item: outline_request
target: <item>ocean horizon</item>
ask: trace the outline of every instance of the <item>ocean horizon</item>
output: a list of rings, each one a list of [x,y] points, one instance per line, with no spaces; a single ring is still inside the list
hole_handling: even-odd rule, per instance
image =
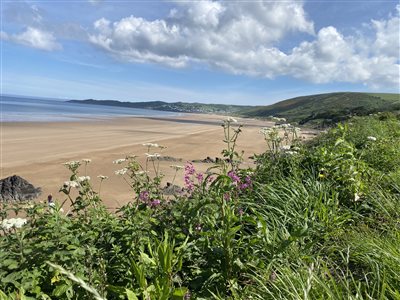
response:
[[[143,109],[97,105],[73,103],[66,100],[10,95],[0,95],[0,122],[62,122],[85,121],[123,117],[161,117],[181,115],[180,113]]]

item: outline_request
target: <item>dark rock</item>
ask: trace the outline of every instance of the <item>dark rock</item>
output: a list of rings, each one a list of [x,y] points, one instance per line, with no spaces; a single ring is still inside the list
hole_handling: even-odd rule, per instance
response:
[[[31,200],[37,198],[41,193],[41,187],[35,187],[27,181],[19,176],[14,175],[0,180],[0,201],[22,201]]]
[[[162,189],[164,194],[169,195],[175,195],[181,193],[183,190],[183,188],[177,185],[173,185],[172,183],[168,182],[167,182],[166,186]]]
[[[182,158],[177,158],[169,156],[159,156],[161,157],[153,158],[148,159],[151,161],[155,160],[154,161],[160,160],[159,161],[179,162],[183,161],[182,160]]]
[[[208,156],[204,159],[192,160],[193,163],[215,163],[219,161],[219,158],[216,158],[215,160]]]

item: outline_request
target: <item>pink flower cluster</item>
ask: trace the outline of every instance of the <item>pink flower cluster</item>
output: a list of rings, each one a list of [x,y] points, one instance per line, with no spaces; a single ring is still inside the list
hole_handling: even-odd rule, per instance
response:
[[[154,208],[162,203],[161,202],[159,199],[150,199],[150,193],[147,191],[141,191],[139,194],[139,199],[145,203],[147,203],[150,207]]]
[[[231,171],[229,171],[227,175],[231,178],[233,185],[234,185],[239,189],[237,190],[241,191],[252,188],[252,181],[249,175],[246,175],[246,176],[243,181],[232,169]]]

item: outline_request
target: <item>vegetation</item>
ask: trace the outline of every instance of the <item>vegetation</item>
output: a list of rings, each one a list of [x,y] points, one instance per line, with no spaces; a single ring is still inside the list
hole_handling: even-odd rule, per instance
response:
[[[226,148],[222,153],[227,158],[204,174],[198,172],[188,163],[184,169],[185,191],[169,199],[160,190],[161,175],[158,169],[157,155],[150,151],[159,145],[148,144],[148,159],[145,166],[139,165],[134,156],[115,161],[125,167],[116,172],[124,177],[135,192],[135,201],[123,207],[116,213],[110,213],[102,205],[99,194],[92,190],[89,178],[80,175],[88,161],[67,163],[72,175],[61,189],[71,203],[71,210],[66,216],[59,205],[4,206],[1,213],[3,227],[0,237],[0,299],[400,299],[400,124],[397,118],[387,113],[375,116],[353,118],[306,144],[299,143],[299,131],[289,126],[262,129],[269,150],[256,157],[257,163],[254,169],[243,169],[240,164],[241,158],[235,147],[241,131],[232,118],[223,122]],[[11,209],[28,220],[11,224],[6,215]]]
[[[124,102],[112,100],[98,100],[89,99],[85,100],[74,100],[68,101],[72,103],[112,106],[145,109],[164,111],[177,112],[200,113],[232,114],[238,113],[239,111],[251,108],[251,106],[233,105],[215,104],[193,103],[179,102],[169,103],[161,101],[133,102]]]
[[[379,112],[400,111],[400,94],[369,94],[367,93],[341,92],[335,93],[321,94],[298,97],[279,102],[275,104],[267,106],[251,108],[247,110],[242,111],[241,114],[248,117],[266,117],[273,116],[286,118],[289,122],[297,122],[301,124],[324,126],[328,126],[348,119],[353,116],[363,116]]]

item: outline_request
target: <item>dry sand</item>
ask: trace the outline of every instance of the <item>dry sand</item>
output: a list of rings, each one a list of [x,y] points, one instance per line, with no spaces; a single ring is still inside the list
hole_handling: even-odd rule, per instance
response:
[[[187,161],[219,156],[224,146],[223,140],[223,130],[221,126],[222,116],[186,114],[181,116],[164,118],[121,118],[79,122],[32,123],[25,122],[1,124],[1,162],[0,166],[1,178],[16,174],[26,179],[36,186],[42,187],[43,192],[37,201],[44,201],[51,192],[57,200],[61,201],[66,198],[58,191],[64,181],[68,180],[70,173],[62,164],[68,161],[88,158],[93,161],[87,166],[87,174],[92,178],[91,182],[96,191],[99,185],[99,180],[97,176],[101,174],[109,177],[101,186],[101,196],[107,207],[112,208],[118,207],[132,200],[133,194],[122,178],[114,174],[115,170],[122,168],[122,165],[112,164],[114,160],[130,155],[138,155],[141,162],[145,161],[145,153],[148,149],[141,144],[150,142],[159,144],[167,147],[161,154],[183,160],[180,162],[161,161],[161,170],[166,174],[165,181],[171,181],[173,176],[174,172],[169,166],[173,164],[183,164]],[[262,153],[267,147],[259,131],[261,127],[273,125],[267,122],[246,119],[238,120],[244,124],[243,131],[238,140],[238,149],[245,151],[244,160],[250,162],[248,157],[256,153]],[[198,163],[194,166],[203,171],[211,165]],[[181,171],[177,176],[176,184],[182,183],[183,175]],[[85,175],[83,166],[80,174]]]

